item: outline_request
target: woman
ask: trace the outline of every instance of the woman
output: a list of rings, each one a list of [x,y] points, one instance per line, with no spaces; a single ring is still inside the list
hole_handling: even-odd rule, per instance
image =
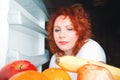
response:
[[[88,14],[85,11],[82,5],[80,4],[76,4],[69,7],[60,8],[59,10],[52,15],[48,23],[47,28],[48,34],[48,38],[50,46],[51,51],[53,54],[53,55],[50,62],[49,67],[59,67],[56,63],[57,59],[62,56],[72,55],[73,56],[80,57],[93,60],[102,62],[106,63],[106,58],[105,53],[101,46],[95,41],[92,39],[91,24],[88,18]],[[71,75],[72,80],[76,80],[77,74],[71,72],[67,72]]]

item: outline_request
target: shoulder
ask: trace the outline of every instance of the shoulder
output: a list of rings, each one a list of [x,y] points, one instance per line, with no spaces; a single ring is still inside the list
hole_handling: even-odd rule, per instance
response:
[[[90,47],[88,46],[92,47],[96,47],[96,46],[100,47],[100,44],[94,40],[92,39],[88,39],[84,45],[83,44],[83,48],[85,46],[87,46]]]
[[[102,50],[103,51],[103,49],[102,46],[99,43],[92,39],[88,39],[85,44],[82,46],[81,50],[90,50],[91,52],[92,50],[95,51],[95,50]],[[94,50],[93,49],[94,49]]]
[[[105,54],[104,50],[99,43],[92,39],[87,40],[86,42],[79,51],[77,55],[77,57],[81,57],[90,59],[98,61],[104,61],[105,63],[106,57],[105,59]]]
[[[54,61],[56,57],[54,53],[51,57],[51,61]]]
[[[60,67],[55,63],[56,57],[56,56],[57,55],[53,54],[50,60],[49,67],[49,68],[54,67],[58,67],[56,68]]]
[[[92,39],[91,39],[87,40],[87,41],[82,47],[80,51],[90,52],[89,53],[91,52],[96,53],[94,52],[98,53],[101,52],[99,53],[104,53],[104,51],[100,44],[94,40]]]
[[[53,67],[55,64],[55,55],[54,53],[51,57],[49,65],[49,67]]]

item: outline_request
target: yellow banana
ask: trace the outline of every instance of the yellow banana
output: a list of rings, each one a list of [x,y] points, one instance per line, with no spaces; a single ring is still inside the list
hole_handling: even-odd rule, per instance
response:
[[[109,70],[115,79],[116,80],[120,80],[120,68],[115,67],[110,65],[95,61],[94,61],[87,59],[80,58],[73,56],[62,56],[64,57],[60,57],[59,60],[58,64],[62,69],[72,72],[77,72],[80,67],[86,64],[91,63],[89,64],[94,64],[105,67],[106,68]]]

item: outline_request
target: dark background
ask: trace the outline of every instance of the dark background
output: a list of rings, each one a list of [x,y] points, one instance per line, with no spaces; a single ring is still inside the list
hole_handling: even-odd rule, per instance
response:
[[[95,40],[104,48],[107,58],[107,64],[114,65],[112,66],[120,67],[120,19],[119,21],[120,17],[120,5],[118,1],[120,0],[43,0],[45,4],[49,14],[50,15],[54,12],[55,12],[56,9],[62,6],[65,6],[70,5],[76,3],[82,3],[86,10],[90,15],[90,17],[92,24],[92,30],[95,36]],[[46,48],[49,49],[48,42],[46,38]],[[43,66],[48,66],[49,62],[42,66],[45,67]]]

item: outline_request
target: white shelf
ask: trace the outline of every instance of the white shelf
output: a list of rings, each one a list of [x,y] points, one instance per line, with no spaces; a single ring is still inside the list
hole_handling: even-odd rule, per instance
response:
[[[10,27],[11,28],[22,32],[29,33],[29,34],[38,36],[42,34],[43,36],[47,37],[47,33],[46,30],[41,27],[36,23],[30,20],[19,11],[11,11],[10,13],[9,11],[8,20]]]
[[[35,3],[37,1],[35,0],[36,1],[32,0],[27,1],[29,0],[24,1],[26,0],[11,0],[10,4],[10,8],[8,18],[8,23],[11,25],[21,25],[33,30],[34,30],[41,33],[46,36],[47,34],[45,28],[45,21],[48,19],[46,18],[47,16],[45,12],[44,13],[45,9],[43,12],[43,9]],[[31,4],[33,5],[30,5]]]

